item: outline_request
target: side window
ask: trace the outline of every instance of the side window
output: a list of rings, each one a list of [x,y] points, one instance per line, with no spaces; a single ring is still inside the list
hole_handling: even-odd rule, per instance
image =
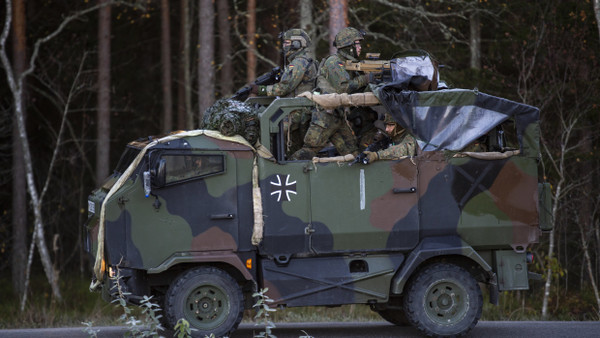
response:
[[[165,155],[161,157],[166,161],[165,172],[166,170],[166,184],[170,184],[191,179],[195,179],[222,173],[225,171],[224,155]]]

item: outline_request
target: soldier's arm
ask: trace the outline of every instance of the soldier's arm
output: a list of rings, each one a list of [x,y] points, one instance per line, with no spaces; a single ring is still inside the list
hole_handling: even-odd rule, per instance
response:
[[[400,143],[391,146],[385,149],[377,151],[378,159],[385,160],[396,160],[408,156],[414,156],[416,153],[416,141],[412,135],[407,135]]]
[[[368,84],[368,76],[364,74],[351,79],[350,74],[346,71],[344,63],[339,60],[337,63],[329,68],[330,72],[329,76],[330,80],[329,81],[335,88],[337,93],[353,93],[357,91]]]
[[[300,83],[308,66],[308,61],[303,58],[296,58],[287,66],[285,71],[281,78],[280,82],[276,84],[266,86],[264,93],[268,96],[284,96],[292,92]]]

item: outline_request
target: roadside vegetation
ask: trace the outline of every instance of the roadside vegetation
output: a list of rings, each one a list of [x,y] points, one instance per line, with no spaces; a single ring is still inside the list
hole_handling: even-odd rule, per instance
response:
[[[81,327],[83,331],[86,327],[85,323],[89,323],[92,329],[104,326],[123,326],[127,324],[120,318],[124,312],[119,303],[108,303],[102,300],[100,294],[88,291],[90,280],[88,276],[65,275],[61,280],[61,288],[64,293],[64,299],[62,303],[53,302],[50,289],[42,273],[32,279],[32,294],[23,312],[19,311],[19,302],[12,290],[10,279],[0,278],[0,329],[64,327]],[[489,304],[484,288],[484,307],[481,320],[503,321],[508,320],[543,320],[539,311],[541,304],[543,288],[543,281],[532,281],[531,290],[500,293],[499,306]],[[325,322],[329,321],[352,322],[363,322],[382,321],[381,317],[365,305],[348,305],[334,308],[320,307],[288,308],[269,312],[268,321],[274,323],[275,327],[271,329],[276,336],[277,323],[288,322]],[[559,293],[554,292],[551,297],[550,307],[552,315],[548,320],[570,321],[574,320],[593,321],[599,320],[594,311],[594,293],[590,292],[571,291],[562,289]],[[264,330],[264,317],[256,318],[257,312],[253,310],[245,310],[243,323],[257,323]],[[142,320],[145,316],[140,307],[130,306],[130,316]]]

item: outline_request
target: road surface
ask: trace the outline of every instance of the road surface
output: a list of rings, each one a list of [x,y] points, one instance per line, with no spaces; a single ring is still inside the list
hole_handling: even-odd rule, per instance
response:
[[[545,338],[566,337],[571,338],[600,337],[600,322],[558,322],[538,321],[500,322],[480,321],[471,333],[469,337],[481,337],[485,338],[500,337],[514,338],[521,337],[530,338],[541,337]],[[421,337],[417,330],[411,327],[399,327],[383,322],[355,323],[327,322],[317,323],[276,323],[276,328],[271,332],[279,338],[307,336],[318,338],[328,338],[337,337],[352,338]],[[81,328],[22,329],[12,330],[0,330],[0,337],[21,338],[38,338],[89,337]],[[248,338],[264,330],[260,327],[243,323],[230,338]],[[111,338],[122,337],[126,331],[126,327],[97,327],[93,329],[100,330],[97,336],[101,338]]]

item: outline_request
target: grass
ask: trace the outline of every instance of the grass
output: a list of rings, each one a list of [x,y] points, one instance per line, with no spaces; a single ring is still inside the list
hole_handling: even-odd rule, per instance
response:
[[[14,295],[10,279],[6,278],[0,279],[0,319],[0,329],[23,328],[71,327],[84,326],[81,322],[93,322],[95,326],[113,325],[118,322],[121,312],[116,309],[114,305],[104,302],[101,298],[99,293],[93,293],[89,291],[90,278],[86,277],[72,276],[63,276],[61,280],[61,289],[64,301],[59,303],[52,300],[51,292],[44,275],[34,277],[31,281],[30,291],[24,311],[20,311],[20,305],[18,297]]]

